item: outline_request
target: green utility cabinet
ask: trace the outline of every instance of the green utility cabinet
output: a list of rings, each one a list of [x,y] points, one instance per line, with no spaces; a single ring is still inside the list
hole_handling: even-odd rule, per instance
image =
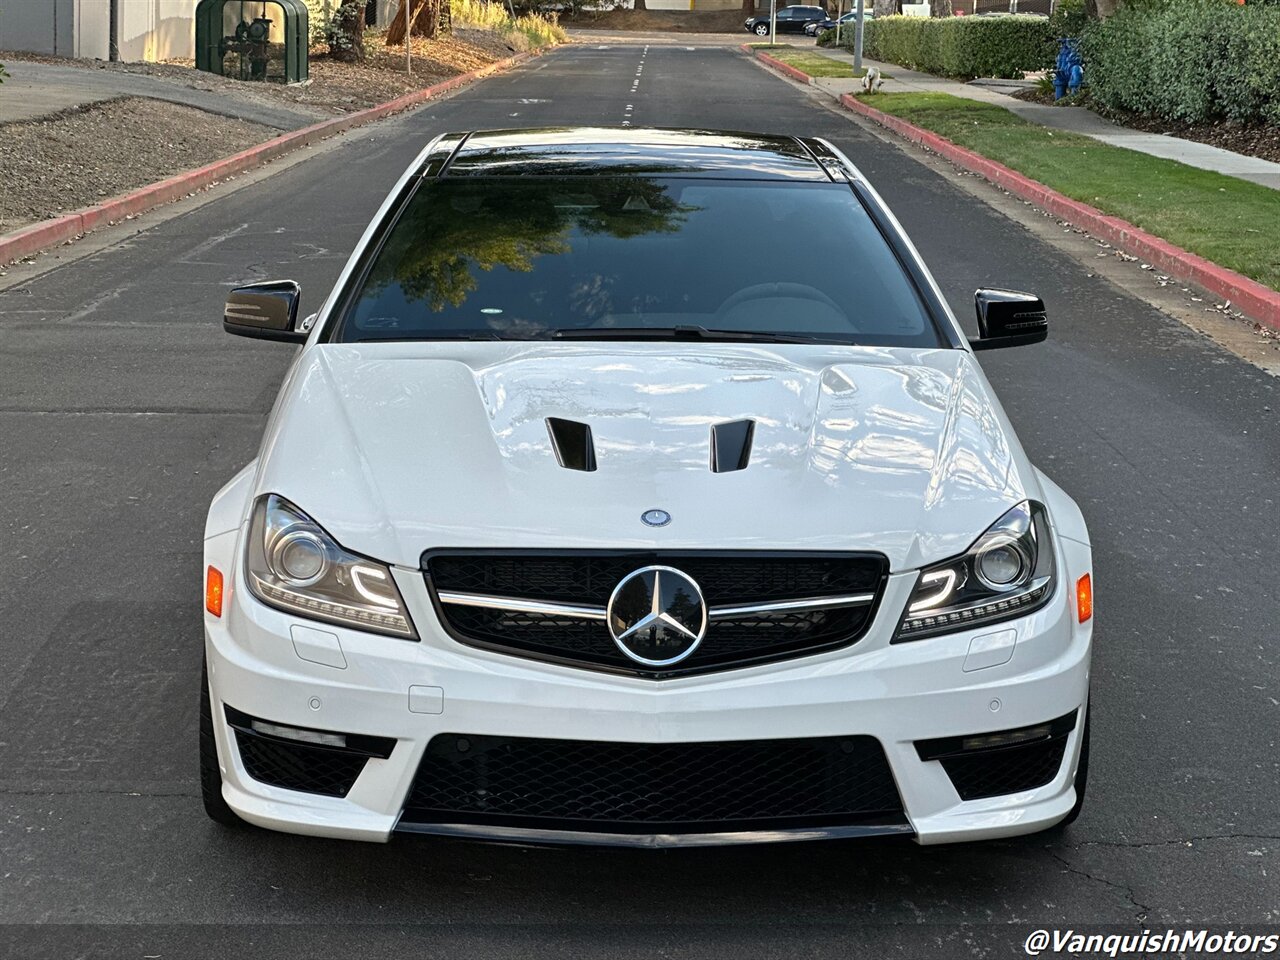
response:
[[[195,12],[196,69],[242,80],[269,80],[297,83],[308,79],[309,26],[307,9],[303,0],[199,0]]]

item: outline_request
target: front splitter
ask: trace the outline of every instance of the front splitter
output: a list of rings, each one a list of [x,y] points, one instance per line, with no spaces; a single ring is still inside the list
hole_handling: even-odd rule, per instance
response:
[[[614,833],[610,832],[517,827],[494,825],[403,822],[396,826],[396,833],[443,836],[501,843],[532,845],[580,845],[659,849],[742,845],[764,843],[779,843],[886,836],[914,836],[914,829],[908,823],[886,823],[765,830],[678,833]]]

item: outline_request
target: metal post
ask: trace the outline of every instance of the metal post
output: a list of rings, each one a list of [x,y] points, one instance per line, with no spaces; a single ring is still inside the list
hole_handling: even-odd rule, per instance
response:
[[[776,16],[777,0],[771,0],[770,29],[770,46],[776,45]]]
[[[120,12],[118,0],[110,0],[108,13],[109,19],[109,61],[114,62],[119,61],[119,24]]]
[[[840,48],[841,28],[841,20],[843,12],[843,0],[838,0],[837,5],[836,30],[836,47]]]
[[[412,71],[411,58],[411,33],[412,19],[410,14],[410,10],[412,5],[412,0],[403,0],[405,13],[405,29],[406,65],[407,73],[411,75]]]
[[[856,76],[862,69],[863,42],[864,32],[864,0],[857,0],[856,6],[855,29],[854,70]]]

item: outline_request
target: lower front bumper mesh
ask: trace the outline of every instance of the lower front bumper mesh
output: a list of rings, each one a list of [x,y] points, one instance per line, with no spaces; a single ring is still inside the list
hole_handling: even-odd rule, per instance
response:
[[[402,831],[571,842],[634,842],[676,845],[698,841],[733,842],[729,835],[756,834],[748,839],[789,839],[801,837],[910,832],[898,791],[881,745],[870,736],[658,744],[442,734],[429,742],[398,827]]]

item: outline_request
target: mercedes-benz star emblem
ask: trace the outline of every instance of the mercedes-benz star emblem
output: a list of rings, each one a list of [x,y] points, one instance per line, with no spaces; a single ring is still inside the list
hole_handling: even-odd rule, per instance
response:
[[[620,581],[610,597],[607,609],[607,626],[615,642],[624,654],[634,661],[649,666],[668,666],[682,661],[694,652],[705,635],[707,623],[706,607],[699,587],[690,577],[678,570],[668,566],[650,566],[636,570]]]
[[[671,516],[667,511],[655,508],[647,510],[641,515],[642,522],[649,526],[660,527],[664,526],[671,522]]]

